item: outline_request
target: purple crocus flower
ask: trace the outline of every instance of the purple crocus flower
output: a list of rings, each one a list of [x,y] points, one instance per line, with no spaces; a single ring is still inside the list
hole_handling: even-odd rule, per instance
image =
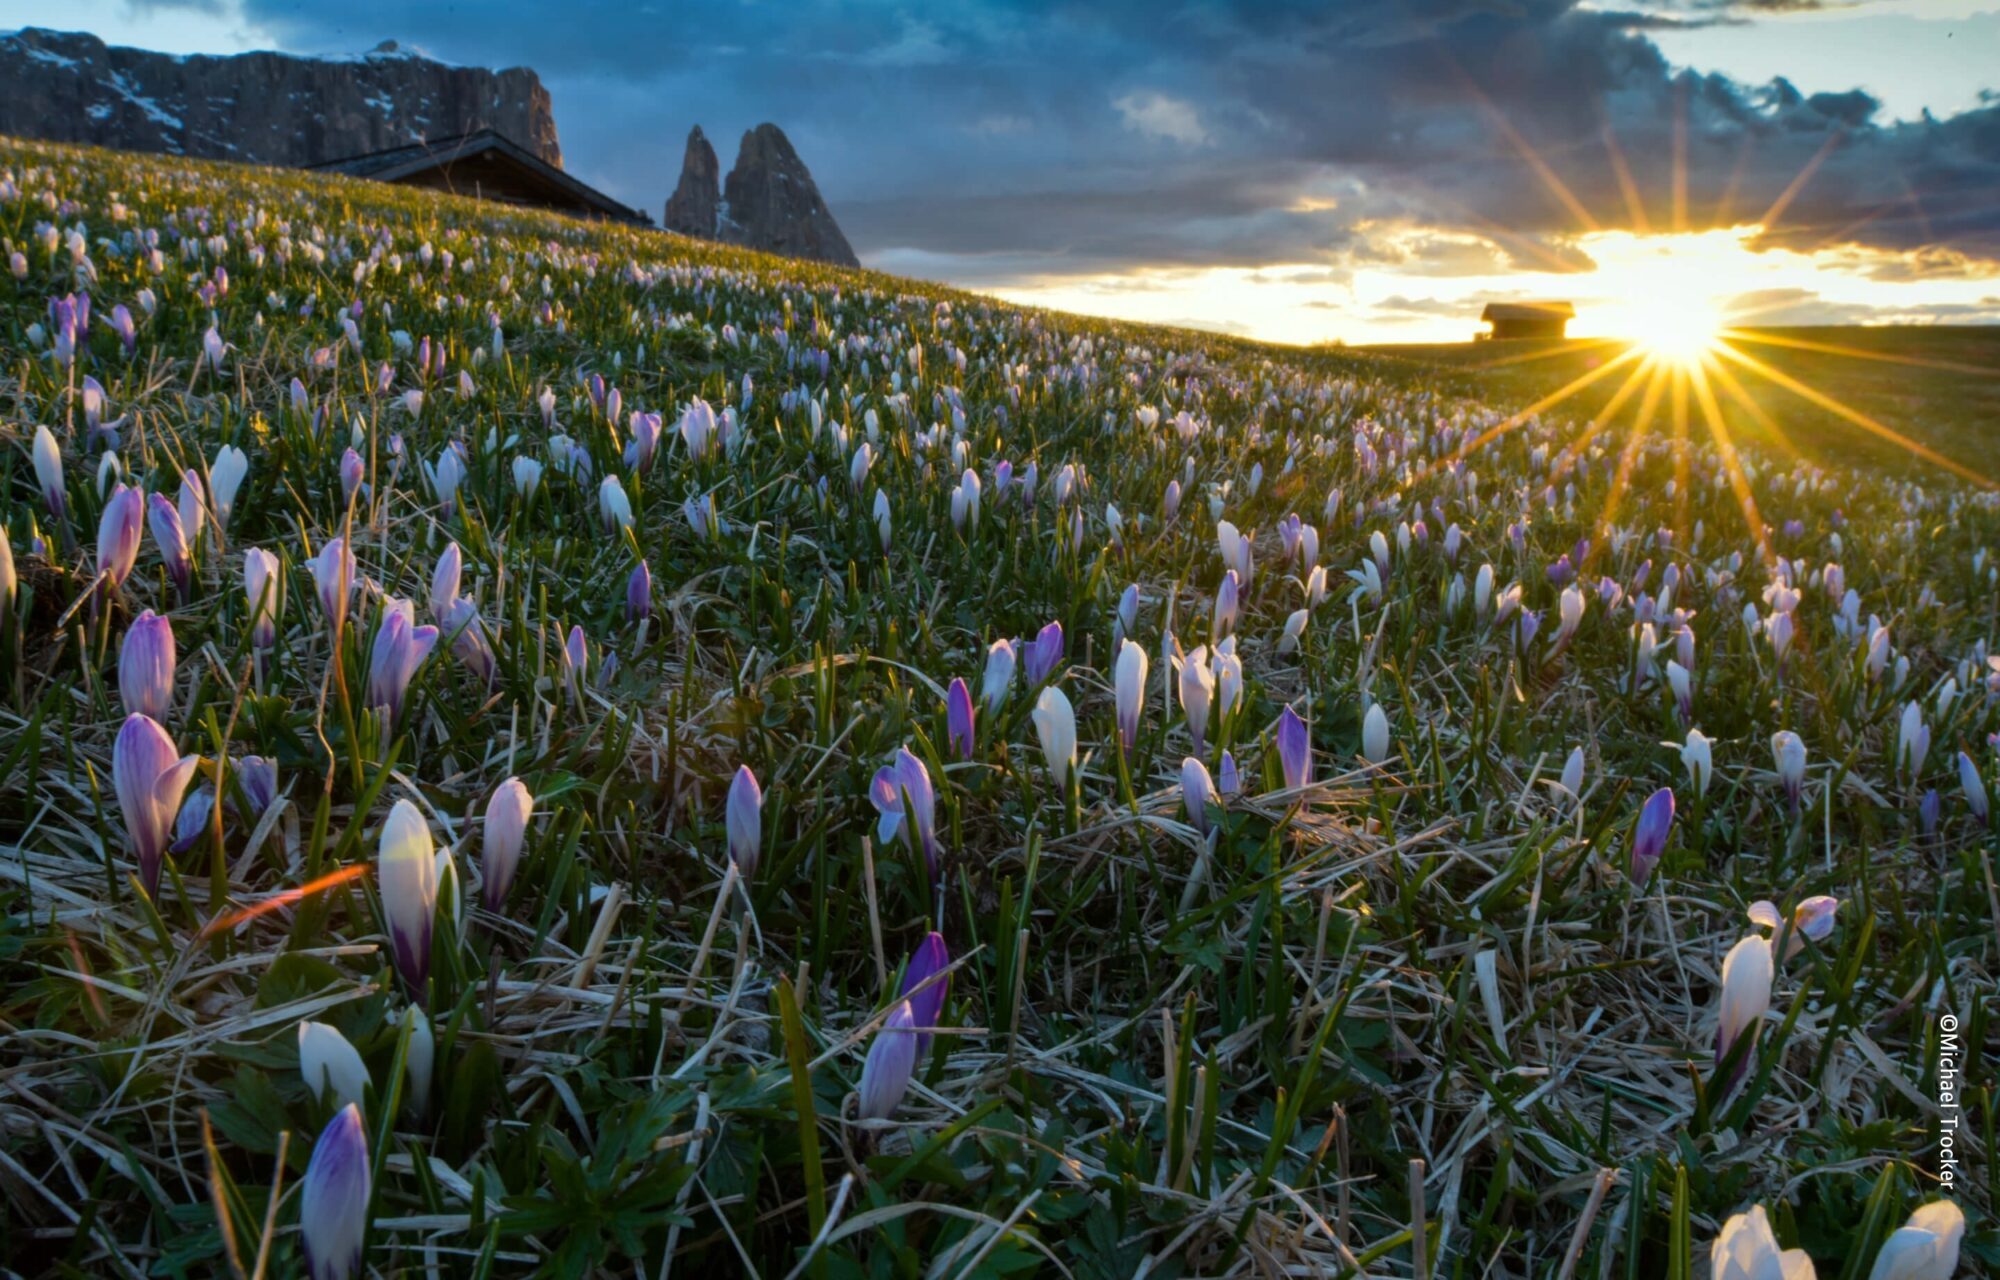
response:
[[[559,664],[563,683],[568,690],[573,703],[580,706],[583,698],[583,683],[588,662],[588,641],[580,625],[573,625],[559,654]]]
[[[437,858],[430,832],[421,812],[407,799],[397,801],[379,833],[377,881],[394,964],[412,999],[421,1000],[429,972],[438,888]]]
[[[98,567],[106,591],[116,591],[129,576],[134,566],[141,541],[145,517],[144,496],[140,490],[120,483],[113,491],[102,512],[98,540]]]
[[[371,1165],[364,1125],[358,1106],[350,1101],[331,1119],[317,1141],[300,1189],[300,1229],[309,1280],[351,1280],[361,1265],[371,1193]]]
[[[652,464],[661,438],[663,425],[661,414],[635,411],[629,416],[630,437],[625,454],[625,463],[641,473],[648,470]]]
[[[1180,776],[1182,798],[1190,823],[1205,836],[1209,829],[1207,806],[1215,797],[1215,785],[1204,763],[1194,755],[1183,759]]]
[[[124,304],[119,304],[113,307],[110,322],[110,327],[120,340],[125,352],[128,357],[136,352],[136,326],[132,314]]]
[[[148,498],[148,518],[155,542],[180,599],[188,600],[191,588],[192,557],[178,511],[173,502],[164,494],[155,492]]]
[[[344,451],[339,467],[339,475],[342,486],[343,502],[350,502],[362,484],[366,470],[366,462],[357,451],[350,447]]]
[[[475,677],[483,683],[491,684],[497,667],[497,661],[484,623],[474,602],[468,597],[455,598],[442,613],[439,626],[440,634],[450,637],[452,651]]]
[[[134,714],[127,717],[113,745],[113,779],[130,846],[139,865],[142,886],[149,897],[157,899],[162,859],[168,845],[168,833],[179,808],[181,798],[200,760],[195,756],[178,756],[172,740],[158,723],[144,714]]]
[[[952,746],[957,749],[962,760],[972,760],[975,750],[975,709],[969,689],[962,678],[955,677],[948,688],[946,700],[947,720],[947,736]]]
[[[635,623],[648,619],[652,610],[652,579],[648,563],[642,559],[629,576],[626,588],[626,608],[628,620]]]
[[[338,636],[343,627],[355,587],[355,560],[343,537],[333,537],[323,544],[319,553],[308,564],[316,583],[318,597],[333,633]]]
[[[911,1006],[914,1027],[925,1028],[936,1026],[946,1001],[951,980],[947,971],[951,959],[947,945],[941,933],[932,931],[913,953],[907,965],[899,996]],[[930,1033],[919,1031],[915,1053],[920,1056],[927,1050],[931,1039]],[[937,974],[945,975],[920,993],[917,988]]]
[[[260,818],[276,800],[278,788],[278,775],[275,763],[266,757],[251,755],[242,758],[235,766],[235,777],[250,812],[247,816],[252,820]]]
[[[482,901],[487,911],[497,913],[503,904],[518,868],[534,803],[532,795],[518,778],[509,777],[496,788],[485,808],[481,868],[483,880]]]
[[[935,792],[927,769],[921,759],[905,748],[900,748],[895,762],[895,786],[902,796],[906,814],[910,819],[913,830],[911,838],[917,842],[923,853],[932,879],[936,879],[939,872],[939,855],[935,818]]]
[[[907,1089],[914,1072],[919,1045],[913,1029],[917,1024],[910,1000],[900,1000],[876,1035],[866,1058],[859,1087],[858,1116],[865,1120],[886,1120],[892,1115]]]
[[[1306,724],[1288,704],[1281,713],[1276,732],[1276,742],[1286,788],[1295,791],[1309,784],[1311,769],[1311,748]]]
[[[148,609],[131,624],[122,642],[118,667],[120,693],[128,714],[147,716],[160,721],[166,719],[172,700],[176,660],[175,640],[170,621]]]
[[[1240,778],[1238,766],[1231,751],[1225,750],[1222,755],[1216,780],[1219,794],[1224,798],[1236,796],[1240,791]]]
[[[1054,671],[1064,656],[1064,633],[1060,621],[1051,621],[1043,627],[1034,640],[1026,643],[1023,663],[1027,682],[1031,689],[1043,683]]]
[[[208,827],[214,804],[214,794],[210,787],[203,785],[187,795],[176,819],[169,851],[178,857],[194,847]]]
[[[870,783],[869,798],[878,811],[877,842],[885,844],[895,838],[901,827],[904,814],[901,792],[897,784],[897,774],[893,765],[885,765],[878,769]]]
[[[753,772],[745,764],[737,770],[727,794],[725,809],[725,822],[730,856],[737,866],[743,879],[753,879],[758,865],[762,845],[761,812],[763,793]]]
[[[371,648],[366,696],[368,706],[378,709],[392,725],[399,719],[410,681],[435,646],[439,633],[434,625],[415,626],[412,604],[406,599],[385,596],[382,617]]]
[[[1634,828],[1630,852],[1630,880],[1637,887],[1644,888],[1666,848],[1675,817],[1675,797],[1672,789],[1663,787],[1655,791],[1645,802]]]
[[[1919,820],[1921,832],[1926,836],[1935,836],[1941,817],[1942,804],[1940,795],[1935,788],[1929,788],[1924,794],[1919,803]]]

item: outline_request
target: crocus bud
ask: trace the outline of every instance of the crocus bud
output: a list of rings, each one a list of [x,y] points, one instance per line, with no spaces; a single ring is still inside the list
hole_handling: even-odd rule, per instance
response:
[[[1114,669],[1114,683],[1117,725],[1125,749],[1129,754],[1135,747],[1139,721],[1142,712],[1149,664],[1148,654],[1130,639],[1123,641]]]
[[[337,637],[343,626],[355,588],[355,561],[343,538],[335,537],[322,544],[320,552],[307,564],[314,577],[319,600],[330,627]]]
[[[1801,738],[1792,731],[1782,730],[1772,736],[1771,743],[1775,768],[1786,794],[1789,808],[1796,814],[1799,806],[1807,760],[1807,750]]]
[[[1727,1220],[1711,1246],[1711,1280],[1813,1280],[1813,1269],[1810,1257],[1802,1250],[1781,1250],[1763,1209],[1760,1205],[1752,1207],[1748,1214],[1735,1215]]]
[[[918,1049],[918,1038],[912,1029],[917,1025],[910,1000],[900,1000],[876,1035],[865,1061],[859,1088],[858,1116],[864,1120],[886,1120],[892,1115],[908,1087],[914,1071]]]
[[[575,705],[581,706],[583,695],[583,683],[588,662],[588,641],[580,625],[573,625],[558,656],[561,679]]]
[[[1013,640],[1001,639],[993,642],[989,648],[982,681],[982,697],[989,715],[996,714],[1010,694],[1017,665],[1017,651]]]
[[[381,830],[378,847],[378,886],[390,939],[393,962],[412,999],[421,1000],[429,972],[432,934],[438,895],[437,859],[429,829],[420,811],[408,800],[397,800]]]
[[[898,996],[909,1003],[915,1028],[936,1027],[943,1010],[950,987],[950,954],[942,934],[932,930],[910,958]],[[931,1039],[930,1032],[919,1030],[916,1051],[919,1057],[928,1049]],[[934,976],[941,975],[938,980],[922,991],[917,989]]]
[[[1129,638],[1135,633],[1141,596],[1137,583],[1128,586],[1121,595],[1117,613],[1117,633],[1120,638]]]
[[[1705,796],[1713,773],[1712,741],[1696,729],[1690,729],[1681,752],[1681,759],[1689,774],[1690,783],[1696,791],[1699,798]]]
[[[1989,826],[1993,825],[1989,795],[1977,765],[1968,753],[1961,751],[1957,754],[1957,766],[1962,789],[1969,808],[1975,817]]]
[[[1636,887],[1644,888],[1655,866],[1664,854],[1674,821],[1675,797],[1671,788],[1659,788],[1645,801],[1635,825],[1631,843],[1629,878]]]
[[[155,492],[148,499],[148,521],[163,562],[180,598],[185,601],[190,595],[192,569],[192,555],[176,507],[166,495]]]
[[[1195,753],[1200,754],[1205,751],[1205,735],[1215,691],[1215,678],[1209,662],[1207,646],[1198,646],[1180,662],[1178,686],[1180,699]]]
[[[1060,688],[1051,686],[1043,690],[1030,716],[1037,730],[1047,764],[1055,784],[1059,790],[1066,790],[1070,776],[1074,770],[1077,742],[1074,712],[1070,701]]]
[[[1689,671],[1676,660],[1669,660],[1666,669],[1669,685],[1676,704],[1676,711],[1683,725],[1690,720],[1692,711],[1692,696],[1691,677]]]
[[[940,859],[935,817],[935,791],[928,771],[922,760],[906,748],[899,748],[895,764],[895,787],[912,831],[912,839],[916,841],[924,856],[931,878],[935,881],[939,873]]]
[[[365,460],[356,450],[350,447],[344,452],[339,465],[339,476],[341,482],[344,502],[351,502],[363,482],[366,471]]]
[[[244,556],[244,581],[246,598],[251,612],[251,636],[253,647],[262,651],[275,646],[277,613],[281,602],[280,561],[270,552],[254,547],[246,550]]]
[[[170,621],[148,609],[131,624],[122,642],[119,663],[119,688],[128,715],[145,715],[157,721],[166,720],[172,700],[176,658],[175,640]]]
[[[0,524],[0,630],[4,630],[8,618],[12,610],[18,587],[18,576],[10,541],[4,524]]]
[[[1288,615],[1277,648],[1279,655],[1285,655],[1294,652],[1299,648],[1300,640],[1309,621],[1309,612],[1305,609],[1298,609]]]
[[[309,1280],[350,1280],[360,1268],[367,1227],[371,1187],[370,1159],[360,1108],[351,1102],[336,1114],[319,1136],[300,1189],[300,1229]]]
[[[633,525],[633,513],[630,501],[617,475],[607,475],[601,483],[599,490],[599,510],[605,533],[616,536]]]
[[[509,777],[494,790],[485,807],[481,864],[482,882],[482,903],[488,912],[499,913],[519,867],[534,801],[526,786],[517,777]]]
[[[248,470],[248,459],[242,450],[225,444],[219,450],[209,469],[209,485],[210,505],[219,529],[226,530],[229,525],[235,499]]]
[[[162,727],[146,715],[136,714],[127,717],[113,745],[113,779],[130,846],[139,866],[141,883],[149,898],[157,900],[162,861],[180,800],[200,760],[195,756],[178,757],[173,742]]]
[[[725,809],[725,821],[730,855],[745,880],[754,878],[762,846],[761,811],[763,794],[756,778],[748,766],[739,766],[727,794]]]
[[[1064,633],[1060,621],[1051,621],[1042,628],[1035,639],[1027,644],[1024,657],[1025,677],[1030,688],[1038,686],[1050,677],[1062,659],[1064,651]]]
[[[338,1029],[327,1023],[303,1021],[298,1025],[298,1046],[301,1075],[308,1089],[320,1103],[338,1107],[363,1104],[370,1077],[360,1054]]]
[[[441,618],[447,614],[459,596],[462,577],[463,556],[456,541],[448,543],[439,557],[433,571],[430,602],[433,615]]]
[[[1309,785],[1311,770],[1311,749],[1307,726],[1288,704],[1280,714],[1275,735],[1279,759],[1286,789],[1296,790]],[[1379,704],[1371,710],[1371,714],[1380,713]],[[1386,744],[1386,719],[1382,730]]]
[[[1224,573],[1215,598],[1212,619],[1212,638],[1219,639],[1234,632],[1240,611],[1240,597],[1239,575],[1233,568]]]
[[[435,625],[415,626],[412,604],[406,599],[385,596],[382,619],[371,647],[365,705],[377,709],[391,725],[399,719],[410,682],[435,645],[439,634]]]
[[[1363,759],[1370,764],[1381,764],[1387,760],[1390,748],[1390,728],[1386,713],[1380,703],[1372,703],[1364,717],[1361,746]]]
[[[1573,747],[1568,757],[1561,775],[1561,786],[1573,802],[1581,799],[1586,761],[1582,746]]]
[[[243,757],[236,765],[234,770],[237,784],[250,811],[247,816],[253,820],[261,817],[278,798],[278,774],[276,764],[265,757],[252,755]]]
[[[628,621],[636,623],[648,619],[652,610],[652,580],[648,563],[642,559],[629,576],[626,587],[626,612]]]
[[[1769,1006],[1774,969],[1771,945],[1762,935],[1753,933],[1740,940],[1727,955],[1722,968],[1715,1059],[1718,1065],[1741,1037],[1748,1033],[1754,1042],[1757,1027]],[[1735,1070],[1740,1075],[1748,1063],[1747,1053]]]
[[[63,520],[66,510],[66,494],[61,453],[55,438],[46,425],[37,426],[32,449],[32,460],[39,487],[50,515],[59,523]]]
[[[962,760],[971,760],[975,752],[975,709],[969,688],[962,678],[955,677],[948,688],[946,698],[947,738]]]
[[[1215,785],[1206,767],[1198,757],[1188,756],[1183,759],[1180,775],[1182,798],[1190,824],[1206,836],[1210,826],[1206,808],[1216,795]]]
[[[114,591],[123,584],[133,569],[142,536],[145,514],[144,495],[137,489],[120,483],[112,492],[101,514],[98,539],[98,570],[107,591]]]
[[[540,483],[543,471],[543,464],[534,458],[523,455],[515,458],[512,463],[511,470],[516,491],[524,501],[531,499]]]
[[[1957,1272],[1966,1217],[1958,1205],[1945,1198],[1922,1205],[1912,1213],[1906,1224],[1893,1232],[1877,1254],[1868,1280],[1949,1280]]]
[[[405,1009],[403,1019],[410,1032],[407,1045],[404,1108],[409,1114],[421,1117],[426,1111],[431,1087],[435,1056],[435,1041],[430,1021],[422,1009],[412,1005]]]
[[[1238,767],[1231,751],[1224,749],[1216,777],[1218,792],[1224,798],[1233,797],[1240,792],[1240,781]]]

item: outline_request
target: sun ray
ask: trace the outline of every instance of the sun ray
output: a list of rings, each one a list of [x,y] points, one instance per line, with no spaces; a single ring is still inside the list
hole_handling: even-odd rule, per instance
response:
[[[1626,403],[1644,384],[1652,368],[1651,361],[1641,361],[1622,382],[1612,397],[1586,425],[1585,430],[1567,446],[1551,468],[1551,473],[1557,475],[1566,474],[1587,445],[1606,429]]]
[[[1708,371],[1734,402],[1777,442],[1787,455],[1796,460],[1804,456],[1781,425],[1757,403],[1755,399],[1721,360],[1711,361]]]
[[[1569,339],[1560,344],[1530,352],[1513,354],[1503,358],[1466,366],[1468,372],[1485,371],[1525,363],[1540,361],[1598,347],[1618,344],[1628,340],[1620,337],[1596,337]]]
[[[1578,377],[1505,420],[1487,429],[1457,451],[1456,458],[1461,460],[1501,435],[1513,430],[1542,412],[1560,403],[1605,377],[1624,364],[1639,357],[1641,351],[1636,347]]]
[[[1638,455],[1650,430],[1665,383],[1664,367],[1649,358],[1641,370],[1650,372],[1645,391],[1632,428],[1621,454],[1610,491],[1607,495],[1592,541],[1592,548],[1586,564],[1600,554],[1630,480]]]
[[[1761,515],[1707,375],[1707,366],[1716,359],[1712,356],[1695,364],[1688,371],[1701,412],[1722,462],[1733,492],[1743,512],[1747,529],[1757,545],[1761,560],[1769,567],[1775,559]]]
[[[1958,362],[1872,351],[1844,345],[1774,334],[1767,331],[1729,329],[1722,335],[1729,340],[1784,347],[1851,358],[1964,373],[1988,377],[2000,377],[2000,368],[1986,367]]]
[[[211,937],[246,921],[326,891],[366,874],[368,867],[363,863],[355,863],[322,876],[302,886],[281,891],[257,903],[212,919],[204,926],[198,941]]]
[[[1768,232],[1777,226],[1788,208],[1824,162],[1845,138],[1844,130],[1836,128],[1813,156],[1807,162],[1757,221]]]
[[[1993,480],[1848,406],[1834,398],[1791,377],[1750,355],[1729,347],[1720,347],[1719,352],[1786,390],[1822,408],[1879,437],[1894,443],[1913,455],[1949,471],[1985,489],[2000,488]]]
[[[1642,235],[1650,233],[1644,202],[1625,156],[1616,139],[1615,132],[1607,119],[1601,124],[1601,135],[1618,184],[1636,233]]]

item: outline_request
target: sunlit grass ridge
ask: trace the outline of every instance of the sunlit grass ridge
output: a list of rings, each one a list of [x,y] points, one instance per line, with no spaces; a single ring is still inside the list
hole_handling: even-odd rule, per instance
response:
[[[1601,412],[1456,399],[1389,363],[1025,310],[936,287],[368,184],[0,141],[0,529],[0,1197],[0,1265],[28,1275],[516,1274],[1699,1276],[1709,1250],[1806,1249],[1825,1275],[1863,1276],[1897,1228],[1994,1267],[1992,1026],[2000,915],[1992,873],[1998,503],[1942,468],[1916,481],[1777,460],[1704,427],[1736,379],[1769,375],[1741,333],[1606,352]],[[1936,1086],[1950,1044],[1968,1054],[1947,1111]]]

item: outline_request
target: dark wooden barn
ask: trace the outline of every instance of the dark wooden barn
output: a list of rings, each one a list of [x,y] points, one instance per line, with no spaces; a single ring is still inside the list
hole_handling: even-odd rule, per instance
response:
[[[548,209],[578,217],[651,225],[649,215],[622,205],[490,129],[421,142],[310,166],[310,170],[422,187],[528,207]]]
[[[1488,303],[1480,319],[1491,327],[1480,337],[1495,340],[1532,339],[1563,339],[1566,335],[1566,325],[1575,315],[1573,304],[1566,301],[1531,303]]]

